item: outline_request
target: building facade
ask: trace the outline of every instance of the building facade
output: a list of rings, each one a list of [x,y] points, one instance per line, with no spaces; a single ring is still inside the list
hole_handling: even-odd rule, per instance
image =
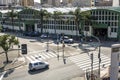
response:
[[[8,5],[13,3],[15,1],[13,0],[0,0],[0,4],[3,5]]]
[[[53,16],[52,16],[48,18],[44,17],[43,20],[43,26],[41,26],[41,22],[39,10],[27,9],[25,9],[19,12],[20,19],[16,20],[16,18],[15,17],[14,24],[14,29],[16,30],[20,30],[20,29],[24,31],[37,31],[41,32],[41,28],[43,28],[43,32],[45,33],[47,32],[51,33],[56,34],[56,32],[60,34],[63,33],[66,35],[76,35],[77,32],[79,36],[80,34],[81,36],[81,32],[79,31],[82,31],[85,36],[91,36],[93,35],[99,37],[103,39],[115,39],[120,40],[120,7],[104,7],[106,8],[100,7],[102,8],[81,8],[82,12],[89,11],[90,11],[92,17],[93,16],[95,19],[90,20],[93,22],[90,24],[81,24],[84,22],[80,22],[79,29],[81,30],[76,29],[75,15],[65,14],[67,15],[60,15],[60,18],[58,18],[55,20]],[[12,29],[11,21],[10,19],[6,19],[4,24],[0,24],[3,25],[5,27]],[[2,18],[1,21],[2,23]],[[57,8],[56,10],[58,10]]]
[[[20,5],[23,6],[27,6],[25,7],[30,6],[34,6],[34,0],[20,0]]]

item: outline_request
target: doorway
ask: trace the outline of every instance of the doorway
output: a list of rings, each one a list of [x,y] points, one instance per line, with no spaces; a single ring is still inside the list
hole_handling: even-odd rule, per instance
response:
[[[108,34],[107,28],[93,28],[93,35],[99,37],[99,39],[104,40],[107,38],[107,32]]]
[[[35,29],[34,25],[26,24],[26,29],[24,29],[28,32],[34,32],[35,30]]]

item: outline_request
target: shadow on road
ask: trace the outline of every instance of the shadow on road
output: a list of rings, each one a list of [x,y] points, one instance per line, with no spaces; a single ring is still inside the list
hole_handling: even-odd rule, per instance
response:
[[[8,77],[11,73],[13,73],[15,69],[14,68],[12,69],[7,70],[6,75],[5,73],[4,77]]]
[[[45,69],[33,70],[29,70],[28,73],[32,75],[40,73],[45,71],[49,69],[50,68],[43,68]]]

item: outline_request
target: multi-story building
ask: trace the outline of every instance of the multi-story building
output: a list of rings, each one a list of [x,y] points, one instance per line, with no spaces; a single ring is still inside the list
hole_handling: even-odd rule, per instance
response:
[[[55,7],[59,7],[60,5],[60,0],[48,0],[48,5],[51,5]]]
[[[34,4],[34,0],[20,0],[20,5],[23,6],[33,6]]]
[[[111,0],[96,0],[95,5],[96,6],[112,6],[112,2],[114,1]]]
[[[90,24],[86,24],[82,21],[80,22],[81,24],[79,26],[79,30],[77,29],[76,31],[76,28],[75,15],[68,14],[64,15],[60,15],[58,16],[62,18],[53,19],[55,18],[52,16],[48,18],[44,17],[43,20],[43,25],[41,25],[41,19],[40,15],[39,10],[29,9],[25,9],[19,12],[19,16],[21,19],[16,20],[16,17],[15,19],[13,23],[14,23],[14,29],[16,30],[20,30],[20,28],[24,31],[37,31],[41,32],[41,29],[43,29],[43,33],[44,32],[48,31],[50,33],[54,33],[56,32],[60,34],[63,33],[66,35],[76,35],[77,32],[80,36],[82,34],[78,32],[81,31],[86,36],[90,36],[94,35],[103,39],[115,39],[120,40],[120,7],[93,7],[87,8],[89,7],[85,8],[80,8],[82,13],[83,12],[90,11],[90,15],[94,17],[96,19],[90,20],[93,22]],[[75,9],[71,8],[70,9],[60,8],[43,8],[46,10],[50,11],[52,13],[51,11],[67,11],[71,9],[71,11],[75,11]],[[6,19],[3,25],[5,27],[12,29],[11,21],[10,19]],[[2,18],[1,16],[1,20],[2,22]]]
[[[47,4],[48,2],[48,0],[41,0],[41,4]]]
[[[3,5],[7,5],[11,4],[15,2],[15,0],[0,0],[0,4]]]
[[[73,6],[85,7],[89,7],[94,6],[95,0],[63,0],[62,4],[63,3],[65,5],[71,4]]]
[[[41,0],[41,3],[42,5],[47,4],[51,6],[57,7],[60,6],[60,0]]]

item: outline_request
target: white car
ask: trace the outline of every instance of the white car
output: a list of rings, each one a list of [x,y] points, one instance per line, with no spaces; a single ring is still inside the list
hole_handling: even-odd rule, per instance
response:
[[[36,60],[37,61],[33,61],[29,63],[29,70],[36,70],[45,68],[49,68],[49,63],[44,61],[40,61]]]
[[[74,40],[73,39],[68,37],[69,36],[64,36],[64,43],[74,43]],[[61,43],[63,41],[63,37],[61,37],[60,39]]]

